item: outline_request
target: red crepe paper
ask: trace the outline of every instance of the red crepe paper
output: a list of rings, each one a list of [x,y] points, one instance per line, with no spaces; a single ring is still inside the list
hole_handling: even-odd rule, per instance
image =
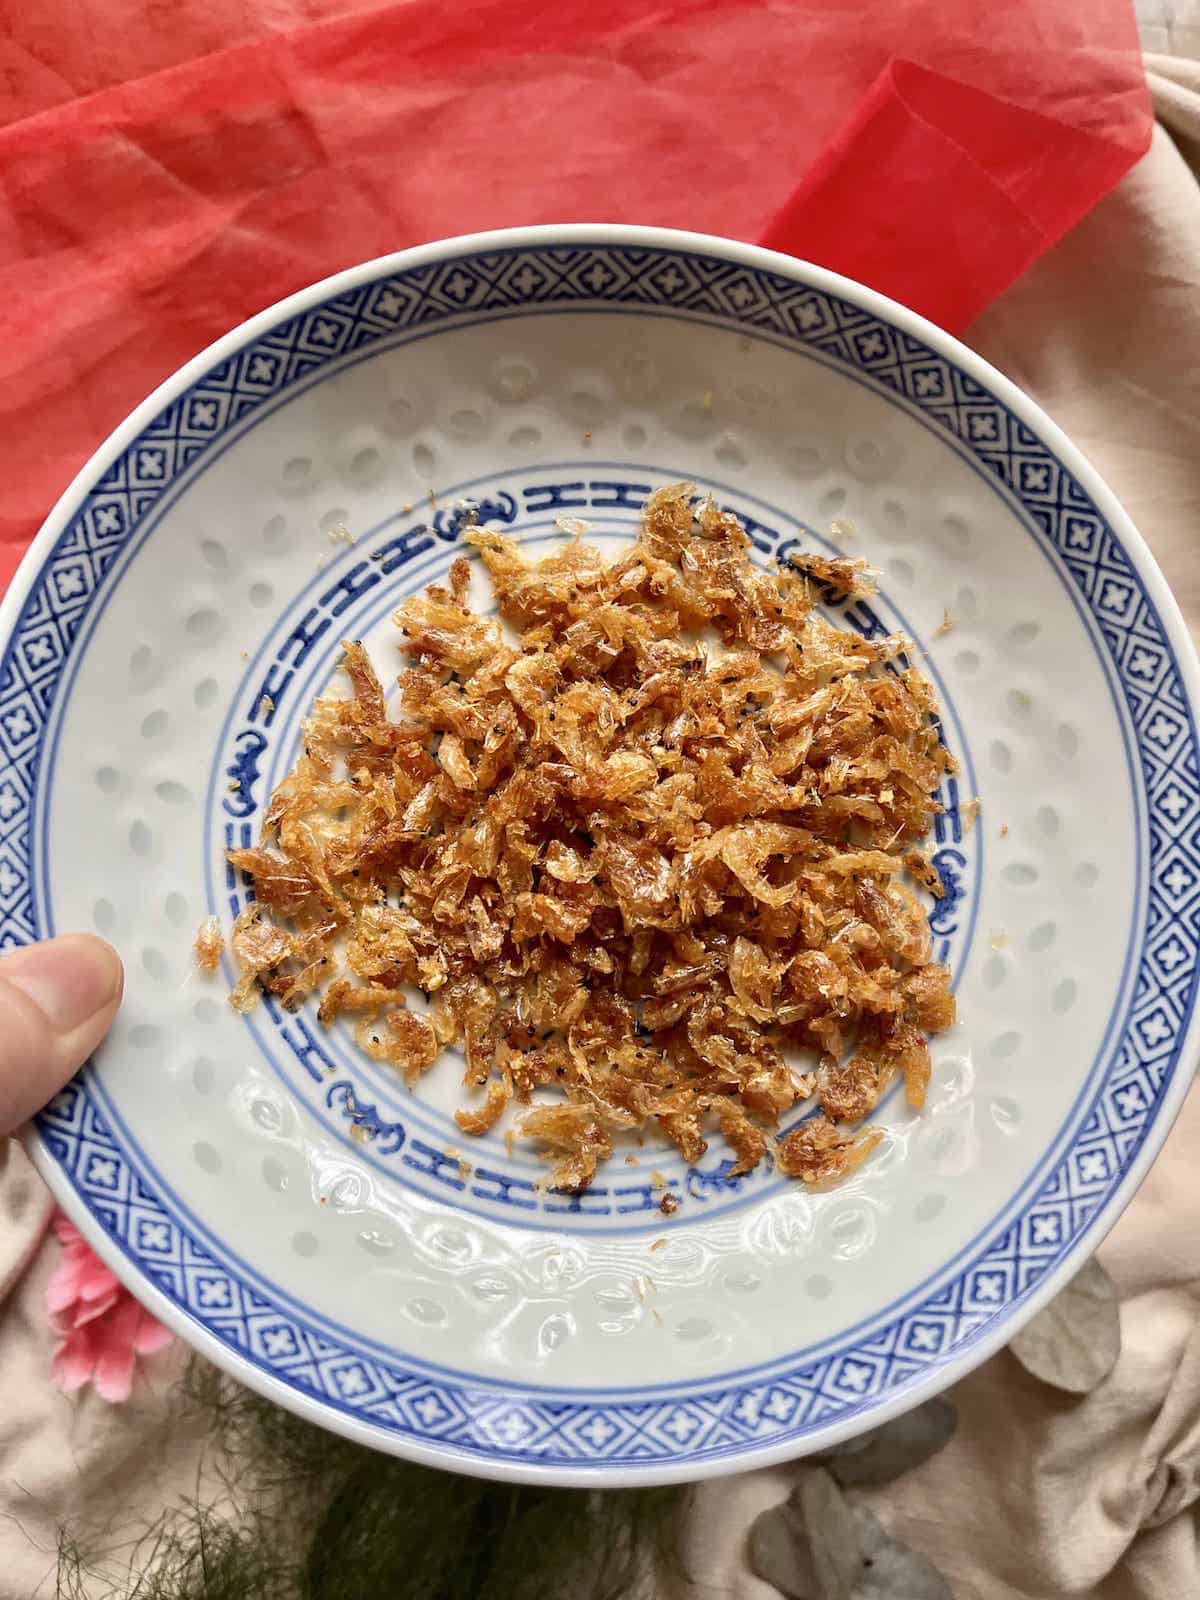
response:
[[[965,325],[1111,188],[1131,163],[1131,149],[1113,136],[1102,136],[903,60],[888,65],[761,238],[771,248],[806,257],[866,282],[954,331]],[[865,212],[871,219],[869,240],[863,241],[860,223]]]
[[[362,8],[350,0],[69,0],[0,0],[0,126],[122,83],[138,79],[272,32],[282,32]]]
[[[689,228],[764,241],[860,278],[957,330],[1113,185],[1149,143],[1150,113],[1129,0],[1016,0],[985,8],[975,0],[870,0],[809,6],[787,0],[564,1],[540,8],[526,0],[420,0],[348,14],[337,0],[56,0],[0,0],[12,10],[0,62],[0,256],[0,427],[9,446],[0,487],[0,587],[56,495],[99,441],[156,382],[239,320],[308,282],[367,257],[447,234],[532,222],[609,219]]]

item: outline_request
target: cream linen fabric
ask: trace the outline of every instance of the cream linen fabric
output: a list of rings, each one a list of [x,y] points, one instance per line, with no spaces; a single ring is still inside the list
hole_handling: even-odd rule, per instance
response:
[[[1200,1093],[1195,1091],[1149,1179],[1100,1252],[1121,1293],[1124,1348],[1118,1367],[1102,1389],[1080,1403],[1053,1394],[1002,1353],[957,1387],[960,1431],[942,1455],[870,1498],[884,1523],[942,1567],[959,1600],[1200,1600],[1200,1572],[1195,1505],[1200,1489],[1200,1243]],[[1200,191],[1189,163],[1200,164],[1200,65],[1152,56],[1149,63],[1159,122],[1151,152],[1112,195],[977,323],[969,341],[1042,402],[1103,472],[1149,539],[1197,634],[1200,624]],[[57,1529],[64,1522],[106,1527],[152,1518],[195,1485],[202,1435],[168,1415],[167,1396],[183,1355],[175,1349],[152,1361],[130,1404],[113,1409],[88,1392],[70,1401],[51,1387],[44,1295],[57,1248],[44,1237],[50,1204],[21,1152],[11,1144],[0,1158],[0,1600],[53,1596]],[[751,1575],[746,1564],[744,1536],[755,1514],[786,1496],[796,1475],[791,1467],[701,1486],[684,1534],[690,1579],[670,1600],[773,1600],[777,1592]]]
[[[1025,1374],[1005,1351],[951,1391],[961,1415],[956,1439],[933,1461],[868,1498],[885,1525],[940,1566],[959,1600],[1200,1600],[1200,1554],[1195,1510],[1200,1484],[1200,1086],[1196,1088],[1142,1190],[1098,1253],[1121,1291],[1123,1354],[1108,1382],[1081,1403],[1056,1394]],[[1038,399],[1105,475],[1152,547],[1200,639],[1200,185],[1200,64],[1152,56],[1147,61],[1159,124],[1151,151],[1125,181],[973,326],[967,341]],[[778,1592],[748,1573],[744,1533],[756,1514],[788,1494],[796,1469],[778,1469],[701,1487],[689,1521],[688,1565],[696,1580],[686,1599],[771,1600]]]

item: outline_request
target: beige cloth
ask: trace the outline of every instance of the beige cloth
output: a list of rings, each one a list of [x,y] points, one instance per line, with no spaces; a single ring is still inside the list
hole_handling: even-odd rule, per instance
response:
[[[1117,1369],[1101,1390],[1080,1403],[1054,1395],[1002,1353],[956,1388],[960,1432],[941,1456],[871,1497],[880,1518],[943,1568],[959,1600],[1200,1600],[1200,1557],[1194,1508],[1200,1489],[1200,1185],[1193,1154],[1200,1146],[1200,1090],[1196,1091],[1141,1192],[1100,1252],[1121,1293],[1124,1349]],[[1103,472],[1149,539],[1196,632],[1200,633],[1200,564],[1195,554],[1200,518],[1200,188],[1187,162],[1200,163],[1200,65],[1150,58],[1159,125],[1151,152],[1117,190],[975,325],[971,342],[1043,403]],[[112,1409],[89,1392],[69,1401],[49,1385],[44,1295],[56,1248],[43,1240],[49,1204],[21,1153],[11,1146],[0,1171],[0,1600],[53,1595],[57,1530],[62,1522],[149,1519],[195,1483],[201,1436],[169,1419],[165,1400],[181,1357],[177,1350],[156,1359],[128,1406]],[[695,1579],[682,1600],[775,1600],[776,1592],[748,1573],[745,1534],[754,1514],[786,1496],[796,1471],[785,1467],[701,1487],[686,1529],[688,1565]]]
[[[959,1600],[1200,1600],[1200,1559],[1195,1508],[1200,1492],[1200,1312],[1200,1092],[1197,1086],[1149,1178],[1099,1254],[1121,1293],[1123,1350],[1118,1367],[1101,1389],[1081,1403],[1053,1394],[1004,1352],[955,1388],[960,1432],[940,1456],[869,1498],[883,1522],[942,1568]],[[1148,57],[1159,124],[1151,151],[1115,192],[976,323],[967,341],[1037,398],[1097,465],[1154,549],[1193,629],[1200,639],[1200,207],[1200,63]],[[710,1586],[689,1599],[770,1600],[778,1593],[747,1572],[744,1532],[757,1513],[788,1494],[796,1469],[777,1469],[702,1488],[690,1524],[690,1568]]]

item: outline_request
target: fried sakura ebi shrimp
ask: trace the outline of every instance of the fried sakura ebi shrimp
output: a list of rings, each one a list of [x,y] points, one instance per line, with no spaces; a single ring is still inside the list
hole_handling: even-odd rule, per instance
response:
[[[215,916],[209,916],[201,925],[196,934],[193,947],[194,958],[197,966],[202,972],[210,974],[217,970],[225,945],[224,937],[220,927],[219,919]]]
[[[680,484],[649,498],[636,544],[611,562],[577,538],[532,564],[509,538],[486,529],[468,534],[491,579],[499,617],[470,609],[468,557],[455,559],[447,581],[403,602],[395,616],[406,661],[394,716],[362,644],[344,645],[348,691],[319,699],[305,725],[302,756],[269,801],[262,843],[229,857],[254,882],[256,902],[232,933],[242,1007],[266,989],[287,1009],[320,992],[322,1022],[348,1016],[362,1048],[415,1082],[450,1044],[462,1048],[472,1103],[457,1115],[464,1132],[485,1134],[515,1102],[518,1134],[539,1143],[559,1187],[586,1188],[622,1132],[659,1133],[695,1163],[719,1129],[744,1173],[768,1156],[804,1183],[826,1183],[857,1166],[880,1135],[860,1126],[896,1076],[917,1108],[929,1077],[928,1035],[954,1022],[948,970],[931,961],[928,919],[910,883],[941,888],[919,848],[938,808],[933,796],[952,761],[940,741],[932,689],[905,661],[903,636],[868,638],[830,623],[816,608],[816,587],[866,592],[862,563],[804,558],[777,574],[756,569],[738,521]],[[776,1142],[780,1121],[815,1091],[821,1112]],[[429,1001],[419,1012],[405,998],[416,989]]]

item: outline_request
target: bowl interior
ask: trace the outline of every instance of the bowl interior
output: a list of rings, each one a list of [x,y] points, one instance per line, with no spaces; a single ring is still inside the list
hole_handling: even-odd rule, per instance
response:
[[[487,1462],[550,1461],[558,1468],[725,1459],[863,1421],[991,1330],[1065,1255],[1135,1157],[1164,1091],[1190,999],[1194,945],[1151,901],[1155,804],[1195,812],[1190,718],[1166,637],[1101,512],[1038,436],[977,379],[901,330],[817,288],[718,262],[676,248],[642,267],[643,299],[604,296],[603,272],[634,272],[628,251],[597,249],[570,270],[578,292],[538,297],[549,253],[528,249],[448,259],[430,274],[383,271],[243,343],[130,442],[72,519],[33,590],[13,643],[26,697],[0,710],[30,720],[37,776],[18,792],[30,850],[0,858],[27,886],[30,931],[93,927],[116,941],[129,967],[128,1003],[94,1070],[42,1122],[48,1149],[115,1248],[189,1320],[259,1373],[396,1445]],[[935,1043],[930,1103],[916,1115],[893,1093],[878,1114],[887,1142],[850,1183],[815,1194],[763,1170],[734,1181],[719,1138],[695,1168],[665,1145],[624,1150],[582,1198],[545,1193],[533,1154],[459,1132],[460,1074],[447,1059],[412,1092],[313,1018],[261,1008],[247,1023],[193,967],[191,941],[202,918],[246,903],[223,851],[255,833],[262,804],[295,755],[302,713],[332,677],[342,638],[364,638],[386,682],[400,669],[390,614],[400,596],[443,576],[460,547],[464,508],[541,548],[579,518],[606,548],[628,539],[650,488],[688,478],[743,518],[765,565],[798,543],[866,557],[880,569],[879,598],[840,609],[854,627],[905,630],[941,697],[960,777],[947,783],[933,852],[951,891],[932,915],[937,948],[955,966],[961,1025]],[[568,1434],[530,1420],[565,1401],[583,1407]],[[461,1399],[475,1386],[495,1397],[480,1413]],[[732,1395],[760,1395],[736,1426]],[[681,1202],[669,1218],[657,1206],[663,1183]],[[790,321],[755,313],[771,293]],[[672,276],[707,289],[684,304]],[[659,1419],[632,1431],[622,1406]]]

